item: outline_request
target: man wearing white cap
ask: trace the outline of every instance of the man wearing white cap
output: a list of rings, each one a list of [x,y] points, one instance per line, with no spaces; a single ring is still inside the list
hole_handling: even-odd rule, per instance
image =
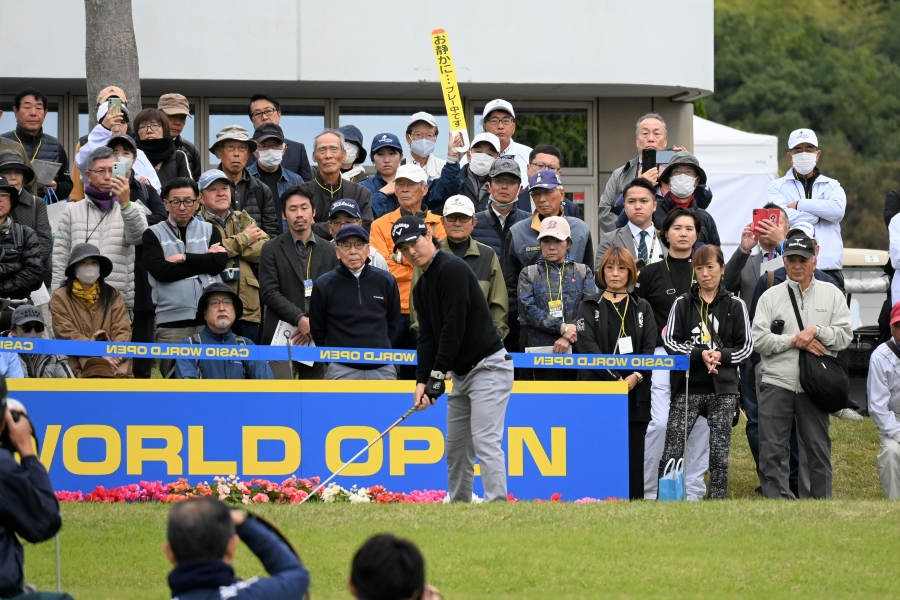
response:
[[[527,169],[532,148],[515,142],[512,138],[516,131],[516,116],[511,103],[502,99],[496,99],[487,103],[483,111],[482,120],[482,125],[485,131],[496,135],[500,142],[500,155],[513,157],[522,169],[522,181],[528,181]]]
[[[816,165],[821,155],[816,134],[811,129],[797,129],[790,134],[788,142],[788,154],[793,167],[785,176],[770,183],[767,191],[768,201],[786,208],[791,225],[804,221],[814,226],[818,244],[821,250],[818,256],[818,267],[832,277],[843,292],[843,281],[842,271],[843,245],[840,223],[844,216],[846,208],[846,194],[838,181],[822,175]]]
[[[459,175],[461,154],[457,149],[464,144],[460,133],[450,136],[446,160],[435,157],[433,153],[439,132],[435,117],[428,112],[417,112],[411,116],[406,132],[406,141],[411,150],[412,163],[421,167],[427,174],[430,190],[425,202],[429,209],[436,214],[441,214],[443,205],[446,199],[460,191],[460,179]],[[409,163],[404,159],[403,164]]]
[[[500,149],[500,140],[493,134],[484,132],[474,137],[466,156],[467,163],[461,169],[461,193],[470,199],[478,212],[487,209],[490,200],[489,173],[494,160],[499,157]]]

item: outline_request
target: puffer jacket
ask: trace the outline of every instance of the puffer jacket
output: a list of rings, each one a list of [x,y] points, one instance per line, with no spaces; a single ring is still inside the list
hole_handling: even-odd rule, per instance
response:
[[[53,243],[53,236],[48,217],[46,203],[42,200],[38,201],[34,196],[24,189],[19,192],[18,202],[13,207],[10,213],[14,221],[30,228],[37,234],[41,248],[41,253],[43,264],[43,282],[49,287],[52,275],[52,262],[51,255]]]
[[[29,298],[31,292],[40,288],[43,281],[43,264],[40,244],[37,234],[30,228],[17,223],[10,217],[12,221],[11,229],[0,241],[0,298],[15,299]]]
[[[225,281],[239,296],[243,305],[243,313],[241,320],[256,323],[261,323],[261,305],[258,280],[253,268],[258,268],[262,248],[270,238],[264,231],[258,242],[251,244],[249,238],[241,232],[255,222],[248,215],[240,211],[234,211],[226,218],[224,227],[216,216],[208,212],[203,208],[199,215],[219,230],[222,240],[222,245],[227,249],[229,260],[226,269],[239,268],[239,281]],[[222,272],[223,282],[228,272]]]
[[[79,243],[90,243],[96,246],[102,254],[110,258],[113,264],[113,271],[105,280],[123,296],[127,310],[133,309],[134,299],[135,246],[142,244],[142,233],[148,227],[144,205],[133,197],[130,204],[124,211],[117,203],[106,214],[92,201],[69,203],[60,220],[54,246],[52,290],[58,289],[63,284],[71,250]]]
[[[552,346],[560,336],[562,324],[575,322],[583,296],[598,293],[591,268],[584,264],[575,262],[567,257],[563,267],[551,263],[549,267],[542,255],[535,264],[525,267],[519,275],[518,292],[518,307],[519,321],[526,330],[527,337],[526,346]],[[559,300],[560,277],[563,277],[562,284],[563,318],[551,317],[548,308],[552,290],[553,300]]]

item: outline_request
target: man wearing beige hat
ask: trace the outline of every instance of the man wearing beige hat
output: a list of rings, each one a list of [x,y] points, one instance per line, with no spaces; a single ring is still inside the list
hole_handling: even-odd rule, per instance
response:
[[[239,125],[228,125],[216,134],[216,141],[209,150],[221,161],[217,168],[226,173],[234,187],[232,198],[234,210],[243,210],[271,237],[279,235],[282,230],[282,216],[277,213],[272,192],[268,187],[252,176],[246,167],[250,156],[257,148],[257,142],[251,138],[247,130]]]
[[[170,93],[160,97],[157,108],[166,114],[168,119],[170,134],[173,137],[176,149],[184,152],[188,159],[191,174],[195,180],[199,180],[199,176],[203,171],[202,161],[199,152],[194,144],[183,138],[181,134],[185,127],[187,120],[190,116],[190,106],[186,97],[176,93]]]

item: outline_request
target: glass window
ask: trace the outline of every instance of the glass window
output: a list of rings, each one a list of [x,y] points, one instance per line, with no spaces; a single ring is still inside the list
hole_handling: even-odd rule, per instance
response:
[[[59,126],[58,103],[49,102],[48,107],[48,111],[43,124],[43,131],[48,134],[53,136],[59,138]],[[12,98],[7,101],[0,101],[0,110],[4,111],[0,119],[0,132],[6,132],[14,130],[16,126],[15,116],[13,112]]]
[[[366,152],[371,146],[371,142],[377,134],[386,133],[393,133],[399,137],[403,148],[404,156],[409,157],[409,147],[407,143],[405,134],[412,114],[421,110],[429,112],[435,117],[439,133],[434,152],[435,157],[446,159],[449,130],[449,122],[444,109],[400,107],[374,107],[340,106],[339,126],[354,125],[362,131]],[[366,163],[371,164],[371,157],[367,157]]]
[[[304,144],[307,149],[307,154],[311,155],[312,151],[310,147],[314,136],[321,132],[325,127],[324,106],[293,106],[281,104],[282,115],[279,123],[288,139]],[[251,136],[254,130],[252,123],[247,113],[247,104],[211,104],[209,108],[209,148],[215,143],[217,133],[228,125],[238,125],[247,129]]]
[[[563,156],[562,168],[588,168],[588,108],[562,109],[541,109],[524,107],[520,108],[514,105],[516,112],[516,131],[513,138],[516,142],[532,147],[541,144],[552,144],[559,148]],[[475,135],[483,131],[481,115],[485,105],[475,105]]]
[[[79,138],[89,134],[89,120],[87,112],[87,104],[83,103],[79,103],[78,108],[79,112],[78,117],[78,132]],[[188,141],[193,142],[195,137],[195,124],[194,120],[195,110],[195,105],[191,102],[190,107],[191,115],[188,119],[181,136]],[[156,101],[145,105],[145,107],[155,107]]]

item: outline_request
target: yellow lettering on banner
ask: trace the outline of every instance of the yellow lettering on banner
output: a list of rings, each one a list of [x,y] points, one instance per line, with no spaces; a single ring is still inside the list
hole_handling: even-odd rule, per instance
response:
[[[21,351],[31,351],[35,348],[33,342],[25,342],[18,340],[11,340],[8,339],[0,341],[0,349],[4,350]]]
[[[542,476],[565,476],[567,467],[566,444],[566,427],[551,427],[551,447],[552,461],[548,456],[541,444],[533,428],[527,427],[508,427],[508,442],[509,476],[524,476],[524,451],[523,446],[527,446],[530,453]]]
[[[62,427],[61,425],[48,425],[45,432],[44,437],[43,449],[40,454],[39,460],[49,473],[58,443]]]
[[[77,425],[68,429],[63,438],[63,461],[66,469],[74,475],[108,475],[114,473],[120,467],[122,450],[120,434],[112,427],[105,425]],[[105,443],[105,457],[103,461],[95,462],[81,462],[78,452],[78,442],[83,439],[102,439]]]
[[[243,426],[242,431],[242,440],[243,450],[242,467],[244,475],[287,475],[297,472],[301,462],[301,441],[298,432],[290,427],[276,426]],[[258,445],[261,440],[283,441],[285,448],[284,460],[279,461],[260,461],[258,455]]]
[[[409,464],[433,464],[439,462],[444,454],[444,439],[443,434],[439,429],[432,427],[395,427],[390,434],[390,475],[406,475],[405,467]],[[406,450],[405,443],[410,440],[428,441],[429,447],[424,450]]]
[[[327,435],[325,444],[326,464],[331,473],[337,471],[344,463],[341,456],[341,441],[348,439],[363,440],[369,444],[381,434],[377,429],[366,426],[341,426],[333,429]],[[379,440],[368,450],[368,459],[362,463],[354,463],[348,466],[342,473],[348,476],[367,476],[376,474],[383,467],[383,440]]]
[[[204,426],[189,426],[188,431],[189,475],[237,475],[237,461],[206,461],[204,457]]]
[[[180,455],[183,448],[183,435],[179,427],[162,425],[164,426],[127,426],[126,436],[127,442],[127,474],[132,475],[142,475],[144,462],[166,462],[167,475],[183,475],[183,460]],[[166,445],[161,448],[143,448],[143,439],[162,439],[166,441]]]

